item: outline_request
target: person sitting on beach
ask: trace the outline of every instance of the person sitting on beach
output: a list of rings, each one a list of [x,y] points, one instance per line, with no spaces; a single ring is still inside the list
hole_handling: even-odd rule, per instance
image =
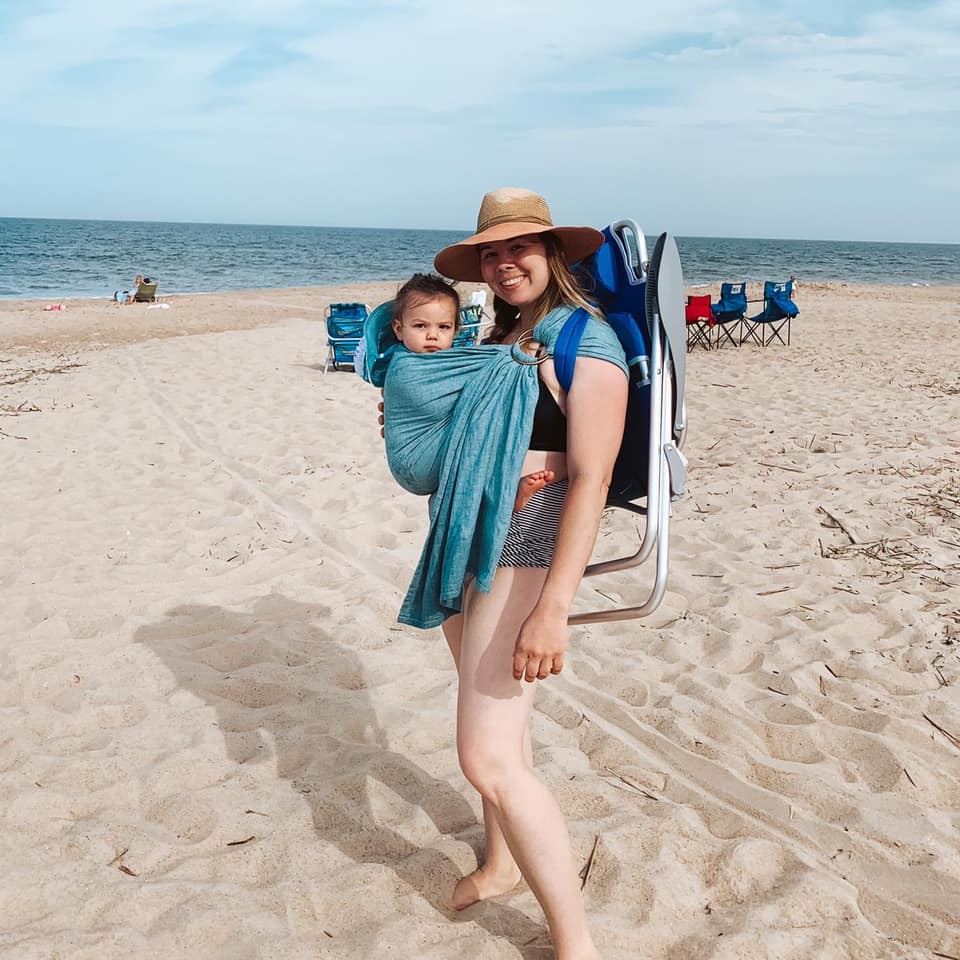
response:
[[[135,302],[139,287],[144,281],[144,277],[138,274],[135,279],[134,285],[131,289],[124,291],[116,291],[113,298],[120,304],[127,304]]]
[[[451,348],[460,325],[460,299],[452,284],[437,274],[416,273],[400,287],[393,303],[391,326],[398,341],[410,351],[417,354],[434,353]],[[551,470],[538,470],[520,478],[514,505],[515,512],[522,510],[534,494],[555,480],[555,473]]]
[[[398,619],[417,628],[441,625],[458,672],[457,747],[462,772],[481,795],[486,842],[485,861],[455,885],[452,905],[457,909],[508,892],[524,877],[543,909],[557,960],[600,960],[588,929],[581,887],[562,813],[550,790],[533,772],[529,724],[535,684],[564,669],[569,610],[594,545],[624,427],[628,392],[627,367],[620,341],[578,284],[569,267],[600,248],[604,236],[590,227],[555,227],[546,200],[531,191],[505,187],[484,196],[475,234],[439,252],[435,269],[452,280],[484,282],[494,291],[495,324],[489,345],[419,357],[402,350],[390,360],[381,408],[393,474],[425,489],[439,476],[425,545]],[[578,307],[588,312],[571,389],[563,393],[551,358],[564,325]],[[510,478],[550,468],[562,479],[538,491],[520,512],[509,512]],[[447,423],[430,442],[443,448],[438,472],[431,474],[420,465],[434,453],[421,438],[420,408],[449,404]]]

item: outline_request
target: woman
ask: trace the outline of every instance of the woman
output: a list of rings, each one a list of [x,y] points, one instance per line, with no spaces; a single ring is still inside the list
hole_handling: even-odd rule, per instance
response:
[[[138,274],[135,278],[134,284],[131,289],[124,291],[116,291],[114,295],[114,300],[121,304],[129,304],[135,302],[139,287],[144,280],[143,276]]]
[[[487,855],[481,868],[458,882],[452,898],[457,909],[511,890],[523,876],[544,910],[558,960],[594,960],[598,957],[587,926],[579,881],[564,820],[556,801],[532,771],[529,721],[536,681],[561,672],[565,660],[568,612],[595,541],[623,429],[627,397],[626,368],[616,338],[600,318],[590,318],[594,336],[609,343],[610,359],[580,355],[569,395],[563,396],[549,355],[539,364],[540,386],[529,450],[522,464],[522,475],[551,470],[557,481],[537,492],[520,512],[513,515],[490,591],[482,592],[474,579],[465,584],[461,615],[447,618],[443,629],[458,669],[457,747],[463,773],[482,796]],[[495,326],[491,341],[536,353],[532,331],[560,330],[564,318],[581,305],[596,315],[568,268],[601,245],[603,235],[589,227],[554,227],[546,200],[530,191],[506,188],[485,195],[474,235],[441,251],[434,260],[437,271],[455,280],[486,282],[495,295]]]

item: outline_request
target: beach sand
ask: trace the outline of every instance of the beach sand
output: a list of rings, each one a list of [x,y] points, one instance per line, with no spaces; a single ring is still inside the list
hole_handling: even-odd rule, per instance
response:
[[[455,916],[446,905],[455,878],[474,868],[482,840],[477,798],[458,771],[453,742],[455,675],[440,631],[417,632],[394,622],[426,529],[426,503],[401,490],[388,475],[375,420],[376,391],[349,372],[323,374],[325,303],[389,298],[395,284],[167,297],[167,310],[79,300],[53,314],[36,302],[0,302],[0,597],[0,958],[18,960],[402,958],[551,958],[541,913],[528,888]],[[593,929],[605,960],[815,960],[960,957],[960,291],[803,283],[791,344],[689,354],[689,497],[674,506],[670,585],[661,608],[648,620],[575,628],[565,673],[542,684],[532,725],[537,766],[567,814]],[[651,571],[584,582],[576,610],[644,601]],[[596,556],[619,555],[637,543],[632,519],[605,517]]]

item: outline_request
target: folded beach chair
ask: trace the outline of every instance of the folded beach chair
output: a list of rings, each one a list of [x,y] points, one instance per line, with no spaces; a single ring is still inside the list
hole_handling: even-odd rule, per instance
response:
[[[589,564],[585,577],[635,567],[656,551],[656,574],[649,596],[643,605],[575,614],[569,618],[570,625],[648,617],[659,605],[665,592],[669,559],[669,525],[671,502],[685,495],[686,460],[680,451],[686,431],[685,378],[686,342],[683,275],[674,237],[662,233],[648,262],[645,236],[633,220],[619,220],[604,229],[605,243],[595,254],[575,267],[578,276],[583,276],[625,349],[630,381],[624,438],[614,471],[606,505],[647,517],[642,539],[635,555]],[[554,359],[558,380],[567,389],[571,383],[578,338],[565,343],[566,327],[557,342]]]
[[[134,302],[154,302],[156,299],[156,294],[158,282],[145,277],[138,286],[134,298]]]
[[[461,309],[459,313],[460,325],[453,342],[454,346],[474,346],[479,341],[482,318],[481,307],[475,303]]]
[[[712,346],[711,331],[715,323],[711,308],[710,295],[687,296],[685,314],[686,318],[687,346],[688,351],[698,344],[709,350]]]
[[[324,367],[325,374],[331,363],[336,371],[341,364],[354,365],[355,353],[363,334],[364,322],[368,313],[366,305],[361,303],[331,303],[327,309],[325,318],[326,322],[328,354]]]
[[[714,319],[715,339],[714,346],[719,347],[728,341],[735,346],[739,346],[741,341],[735,334],[743,324],[747,308],[746,285],[745,281],[737,283],[722,283],[719,301],[711,307]]]
[[[779,282],[766,281],[764,285],[764,308],[761,313],[744,319],[741,343],[749,340],[761,346],[769,345],[775,338],[785,345],[790,345],[790,320],[800,312],[792,298],[793,281]],[[786,341],[781,333],[786,326]]]

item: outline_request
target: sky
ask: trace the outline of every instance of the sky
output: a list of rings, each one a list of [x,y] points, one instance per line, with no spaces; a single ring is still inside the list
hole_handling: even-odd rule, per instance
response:
[[[483,192],[503,185],[527,187],[546,195],[557,223],[602,225],[619,217],[633,217],[649,232],[667,229],[679,235],[960,242],[960,1],[873,3],[862,0],[588,0],[120,0],[0,0],[0,216],[472,229]]]

